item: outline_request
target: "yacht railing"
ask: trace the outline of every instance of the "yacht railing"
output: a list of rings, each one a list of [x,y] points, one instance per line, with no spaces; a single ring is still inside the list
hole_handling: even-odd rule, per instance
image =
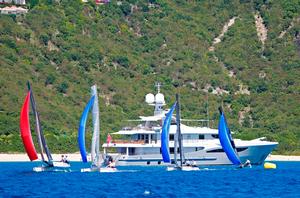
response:
[[[200,143],[204,141],[207,141],[209,139],[193,139],[195,140],[191,139],[187,139],[189,140],[184,139],[183,142],[184,143]]]
[[[150,140],[114,140],[113,139],[112,144],[161,144],[161,141],[159,140],[151,140],[151,142],[148,141]],[[208,139],[196,139],[197,140],[187,139],[189,140],[184,139],[183,142],[185,144],[201,143],[207,141]],[[171,140],[170,143],[172,143],[175,141]],[[213,139],[209,139],[210,140],[211,140]]]
[[[116,140],[112,141],[113,144],[117,144],[115,143],[120,144],[145,144],[146,141],[144,140]]]

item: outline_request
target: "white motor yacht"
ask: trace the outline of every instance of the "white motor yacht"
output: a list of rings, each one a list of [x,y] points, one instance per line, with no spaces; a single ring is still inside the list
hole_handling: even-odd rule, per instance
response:
[[[113,148],[118,152],[110,155],[115,155],[118,166],[139,165],[163,165],[161,153],[161,139],[162,123],[167,112],[163,107],[165,104],[164,95],[160,93],[159,84],[158,86],[158,92],[155,96],[152,94],[146,94],[146,102],[150,105],[155,107],[154,114],[153,116],[140,116],[140,124],[134,127],[125,127],[121,130],[111,134],[116,135],[121,135],[125,138],[121,140],[114,140],[108,143],[103,144],[104,153],[107,153],[107,148]],[[218,130],[207,127],[192,127],[181,123],[181,128],[183,148],[185,159],[191,161],[197,165],[225,165],[232,164],[223,150],[218,137]],[[252,164],[262,164],[271,151],[279,144],[276,142],[265,141],[264,138],[258,138],[253,140],[246,140],[234,139],[237,152],[242,162],[250,160]],[[176,123],[175,118],[173,118],[169,132],[169,144],[172,163],[174,163],[174,137],[176,133]]]

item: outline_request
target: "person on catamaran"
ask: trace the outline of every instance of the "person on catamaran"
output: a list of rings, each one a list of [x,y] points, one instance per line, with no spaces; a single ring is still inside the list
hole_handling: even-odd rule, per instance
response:
[[[193,167],[197,167],[196,161],[193,160],[191,166]]]
[[[111,168],[115,168],[115,162],[114,162],[112,157],[110,155],[108,158],[108,163],[107,167]]]
[[[250,167],[251,168],[252,167],[251,164],[250,160],[247,159],[244,165],[244,167]]]
[[[112,157],[113,156],[107,155],[104,160],[104,162],[105,166],[115,168],[115,163]]]
[[[61,158],[60,162],[64,162],[64,158],[65,159],[63,154],[62,156],[61,154]]]
[[[115,168],[115,166],[116,166],[114,161],[110,161],[107,167],[111,168]]]
[[[64,162],[65,163],[69,163],[68,158],[67,160],[67,155],[65,155],[63,163]]]
[[[252,168],[250,160],[247,159],[245,163],[240,165],[240,169],[241,168],[247,167]]]

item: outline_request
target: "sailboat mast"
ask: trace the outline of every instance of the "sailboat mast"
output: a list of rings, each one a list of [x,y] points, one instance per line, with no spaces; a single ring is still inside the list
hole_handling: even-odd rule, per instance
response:
[[[98,98],[97,93],[97,89],[96,85],[95,85],[91,87],[91,95],[95,97],[93,105],[92,113],[93,125],[93,132],[91,150],[92,164],[98,166],[99,166],[99,144],[100,130],[99,111]]]
[[[39,130],[40,132],[39,128],[38,119],[36,109],[35,103],[32,90],[31,89],[29,82],[27,82],[28,89],[30,92],[30,101],[32,109],[35,119],[36,124],[35,125],[35,129],[36,129],[35,131],[37,135],[38,142],[40,150],[40,154],[41,154],[42,161],[46,161],[45,160],[43,155],[44,151],[42,144],[41,136]]]
[[[178,131],[177,129],[175,134],[174,141],[174,161],[177,166],[178,166],[177,157],[177,152],[178,144],[177,146],[178,138]]]
[[[29,90],[31,94],[30,95],[30,99],[33,112],[35,117],[36,127],[36,131],[38,139],[38,143],[40,148],[42,160],[45,161],[45,159],[43,155],[44,151],[46,153],[48,160],[48,162],[51,162],[53,160],[47,145],[46,142],[41,126],[39,115],[39,114],[37,111],[35,100],[33,94],[33,92],[30,86],[30,84],[31,83],[27,82],[28,90]]]
[[[182,167],[183,161],[183,156],[182,141],[182,137],[180,125],[180,109],[179,96],[180,95],[176,94],[176,119],[177,127],[178,141],[179,145],[180,161],[180,167]]]

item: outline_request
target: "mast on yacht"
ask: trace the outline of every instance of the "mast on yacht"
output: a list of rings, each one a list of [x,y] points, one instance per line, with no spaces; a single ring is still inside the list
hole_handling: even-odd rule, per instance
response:
[[[150,93],[149,92],[146,96],[146,104],[147,102],[150,106],[154,106],[154,116],[161,115],[163,112],[163,106],[167,104],[165,104],[164,96],[160,91],[161,84],[159,82],[155,84],[155,87],[157,87],[157,93],[154,97],[154,94]]]

